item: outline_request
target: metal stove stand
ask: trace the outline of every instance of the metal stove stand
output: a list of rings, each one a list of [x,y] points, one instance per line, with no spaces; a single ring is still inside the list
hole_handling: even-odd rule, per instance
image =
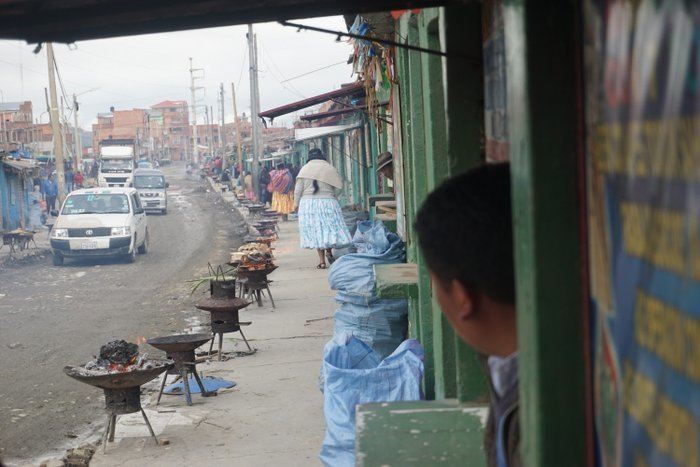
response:
[[[140,411],[147,426],[151,436],[156,444],[159,444],[158,440],[147,416],[141,405],[140,398],[140,386],[120,389],[103,389],[105,398],[106,410],[108,414],[106,427],[101,439],[103,454],[106,450],[107,442],[114,442],[116,424],[118,415],[135,413]]]

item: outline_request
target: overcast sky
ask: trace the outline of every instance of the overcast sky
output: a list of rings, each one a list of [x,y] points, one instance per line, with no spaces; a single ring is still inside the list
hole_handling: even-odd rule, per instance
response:
[[[79,124],[88,130],[99,112],[108,112],[110,106],[120,109],[145,108],[164,100],[190,100],[189,56],[193,58],[194,68],[204,68],[204,79],[196,81],[206,89],[198,91],[198,98],[213,107],[216,116],[217,96],[220,82],[224,83],[226,121],[233,121],[231,82],[236,84],[238,112],[250,115],[248,56],[246,41],[247,25],[79,42],[74,45],[54,44],[56,59],[67,97],[80,93]],[[274,23],[264,23],[253,26],[258,38],[260,98],[263,110],[339,88],[341,84],[353,81],[350,65],[345,64],[351,52],[349,43],[336,41],[334,36],[310,31],[300,31]],[[32,46],[16,41],[0,40],[0,96],[5,102],[32,100],[35,120],[45,109],[44,88],[48,86],[46,55],[45,49],[35,56]],[[346,30],[342,16],[298,21],[335,30]],[[290,125],[294,115],[275,119],[275,124]],[[296,76],[329,65],[333,66],[300,78],[283,82]],[[197,123],[204,123],[203,109]],[[44,114],[41,121],[48,122],[48,116]]]

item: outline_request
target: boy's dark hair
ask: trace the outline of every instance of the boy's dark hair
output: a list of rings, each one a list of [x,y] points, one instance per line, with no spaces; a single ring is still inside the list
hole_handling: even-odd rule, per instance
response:
[[[419,246],[430,270],[439,278],[446,281],[459,280],[462,284],[478,289],[494,300],[511,304],[515,304],[515,290],[511,206],[510,171],[507,163],[482,165],[446,181],[429,195],[419,210],[415,224]]]

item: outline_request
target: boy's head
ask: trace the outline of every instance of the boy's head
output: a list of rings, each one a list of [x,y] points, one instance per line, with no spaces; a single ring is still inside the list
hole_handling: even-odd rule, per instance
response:
[[[430,194],[419,211],[415,226],[420,247],[432,279],[434,293],[444,313],[462,339],[481,352],[493,355],[507,356],[517,348],[515,329],[515,288],[512,235],[510,175],[508,164],[491,164],[481,166],[448,180]]]

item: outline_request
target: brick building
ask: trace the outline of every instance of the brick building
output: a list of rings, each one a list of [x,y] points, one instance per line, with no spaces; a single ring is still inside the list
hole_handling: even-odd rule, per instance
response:
[[[135,141],[136,145],[136,151],[138,155],[144,154],[148,152],[149,142],[149,111],[145,109],[116,110],[112,107],[109,113],[100,113],[97,117],[97,123],[92,125],[92,139],[93,153],[97,154],[99,150],[99,142],[106,139],[131,139]]]
[[[33,123],[32,101],[25,101],[23,102],[7,102],[0,104],[0,147],[10,150],[15,149],[21,145],[30,143],[36,140],[38,136]]]
[[[189,110],[187,102],[183,100],[167,100],[151,106],[149,121],[150,123],[150,133],[155,151],[161,157],[167,157],[173,160],[185,160],[188,150],[189,140],[191,136],[191,132],[189,120]]]

